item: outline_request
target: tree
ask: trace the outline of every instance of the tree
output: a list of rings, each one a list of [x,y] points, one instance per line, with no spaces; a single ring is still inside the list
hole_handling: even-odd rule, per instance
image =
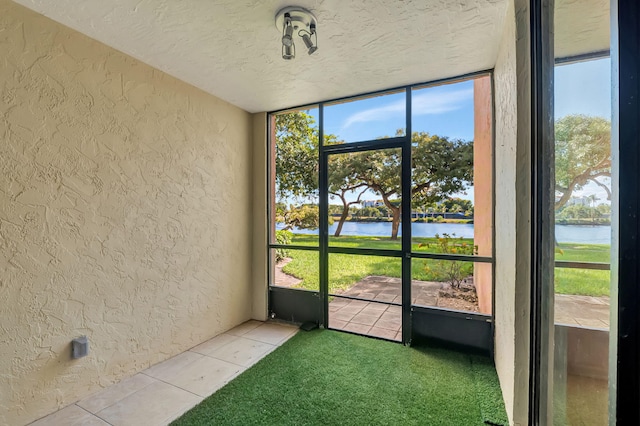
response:
[[[317,229],[319,226],[319,214],[317,205],[309,204],[302,204],[304,205],[296,206],[292,205],[286,210],[277,212],[276,219],[280,222],[285,223],[285,230],[289,230],[295,227],[301,229]],[[329,223],[333,222],[331,218],[329,218]]]
[[[466,216],[470,211],[472,216],[474,210],[473,204],[470,200],[462,199],[457,197],[453,198],[449,197],[442,202],[447,212],[452,213],[464,213]]]
[[[293,197],[307,197],[311,195],[317,195],[318,187],[318,131],[313,117],[302,111],[277,115],[275,119],[275,134],[276,138],[275,151],[275,166],[276,170],[275,179],[277,195],[282,198]]]
[[[573,191],[581,189],[587,182],[592,182],[605,189],[608,200],[612,196],[609,187],[598,180],[599,177],[611,177],[611,154],[610,145],[611,125],[609,121],[603,118],[580,115],[570,115],[555,121],[555,164],[556,184],[555,189],[560,196],[555,205],[556,212],[565,205],[572,195]]]
[[[392,219],[392,239],[397,239],[400,221],[401,171],[400,149],[381,150],[330,156],[329,192],[341,199],[343,210],[335,235],[339,236],[351,206],[358,203],[363,192],[369,189],[379,193]],[[472,179],[473,171],[473,142],[454,140],[422,132],[412,134],[412,174],[413,184],[410,192],[415,206],[420,206],[439,201],[452,194],[464,190]],[[300,111],[276,116],[276,174],[276,194],[284,199],[293,197],[307,199],[318,194],[318,131],[312,116]],[[296,208],[292,206],[286,214],[279,215],[289,227],[313,226],[318,220],[311,217],[319,209],[304,205]],[[340,143],[334,135],[325,135],[325,140],[331,143]],[[347,200],[347,193],[360,191],[356,200]]]
[[[317,196],[318,190],[318,157],[319,133],[312,116],[302,111],[276,115],[276,159],[276,194],[282,198],[292,197],[305,198]],[[353,181],[353,176],[346,163],[347,158],[339,155],[330,157],[329,193],[339,198],[342,203],[341,216],[334,236],[340,236],[344,221],[348,218],[349,206],[359,203],[359,199],[350,201],[346,198],[348,193],[358,189],[362,189],[361,195],[366,189],[365,184]],[[318,212],[318,208],[311,209],[307,206],[303,210],[295,211],[291,209],[290,214],[281,216],[285,218],[296,218],[297,224],[286,223],[301,228],[300,224],[312,224],[320,221],[317,217],[314,221],[310,215]],[[325,143],[341,143],[334,134],[325,135]]]
[[[593,208],[580,204],[576,204],[562,208],[558,214],[558,218],[561,220],[570,219],[585,219],[593,216]]]
[[[414,205],[426,205],[439,201],[452,194],[464,190],[473,178],[473,142],[454,140],[422,132],[415,132],[412,136],[412,185],[410,192]],[[397,239],[399,228],[401,209],[399,197],[401,193],[401,152],[398,148],[385,150],[367,151],[352,156],[351,166],[355,174],[356,181],[361,181],[381,196],[384,204],[391,213],[392,221],[392,239]]]
[[[310,198],[318,196],[318,159],[319,133],[313,117],[301,110],[296,112],[277,115],[275,119],[275,134],[276,138],[275,151],[275,183],[277,196],[281,199],[298,198],[308,202]],[[306,229],[316,229],[319,225],[319,210],[317,205],[307,203],[295,206],[291,204],[287,210],[286,204],[281,201],[277,205],[285,205],[277,213],[277,220],[282,221],[286,224],[286,230],[294,227]],[[335,136],[327,135],[324,140],[335,141]],[[328,222],[333,223],[331,217]]]
[[[335,237],[339,237],[342,231],[343,225],[349,214],[350,207],[360,203],[361,197],[368,188],[364,182],[359,180],[351,166],[351,161],[350,154],[340,154],[329,156],[328,172],[328,191],[331,195],[339,198],[343,206],[340,218],[334,234]],[[348,200],[347,194],[353,192],[359,192],[356,199]]]

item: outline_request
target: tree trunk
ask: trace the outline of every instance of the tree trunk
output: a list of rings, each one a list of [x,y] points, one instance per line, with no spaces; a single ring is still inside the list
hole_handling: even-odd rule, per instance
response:
[[[399,227],[400,221],[400,208],[396,207],[391,207],[392,213],[392,232],[391,239],[393,240],[397,240],[398,238]]]
[[[336,229],[334,235],[334,237],[339,237],[341,233],[343,226],[343,225],[346,220],[348,216],[349,208],[348,204],[344,203],[344,199],[343,202],[343,210]]]

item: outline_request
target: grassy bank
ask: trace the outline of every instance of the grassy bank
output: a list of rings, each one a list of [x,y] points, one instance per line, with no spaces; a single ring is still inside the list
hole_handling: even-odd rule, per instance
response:
[[[331,292],[341,289],[346,289],[368,275],[382,275],[392,277],[401,277],[401,258],[339,254],[331,253],[329,257],[329,279]],[[609,296],[609,271],[555,268],[555,288],[557,293],[596,296]],[[312,251],[299,251],[290,251],[291,262],[284,267],[283,271],[302,280],[300,287],[315,290],[319,290],[318,252]],[[609,245],[563,243],[556,249],[556,260],[609,263]],[[343,236],[330,238],[330,246],[356,248],[372,248],[390,250],[400,250],[400,240],[394,241],[387,237],[362,237]],[[448,281],[445,270],[449,262],[418,259],[412,261],[412,279],[427,281]],[[434,238],[414,238],[412,248],[413,252],[441,252]],[[318,247],[317,236],[294,234],[291,244]],[[459,262],[470,274],[473,270],[473,262]],[[473,240],[467,239],[462,241],[472,245]]]

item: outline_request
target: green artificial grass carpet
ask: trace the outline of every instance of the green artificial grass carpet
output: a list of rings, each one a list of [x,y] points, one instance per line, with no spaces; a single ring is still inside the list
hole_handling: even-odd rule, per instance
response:
[[[488,359],[437,348],[410,348],[394,343],[327,330],[317,330],[309,332],[300,332],[281,347],[175,421],[172,425],[379,425],[402,424],[429,425],[457,425],[508,424],[495,369]]]

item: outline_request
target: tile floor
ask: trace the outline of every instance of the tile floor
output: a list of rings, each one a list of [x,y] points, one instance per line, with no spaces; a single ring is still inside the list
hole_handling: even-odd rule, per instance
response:
[[[266,322],[248,321],[189,350],[96,393],[78,402],[34,422],[31,426],[114,425],[165,425],[175,419],[213,393],[289,339],[297,332],[298,328],[290,325]]]

